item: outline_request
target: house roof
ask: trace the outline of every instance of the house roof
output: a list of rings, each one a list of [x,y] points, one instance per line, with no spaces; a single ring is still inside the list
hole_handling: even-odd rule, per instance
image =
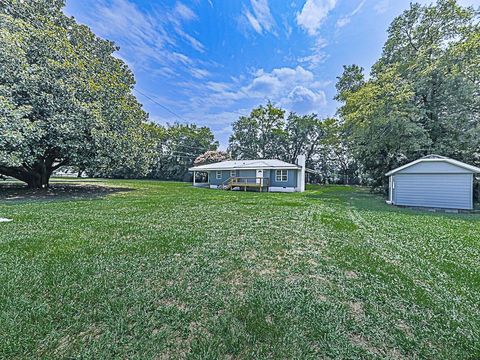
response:
[[[285,162],[280,160],[274,159],[260,159],[256,160],[231,160],[215,163],[193,167],[188,169],[191,171],[200,171],[223,170],[238,170],[242,169],[246,170],[259,169],[298,169],[302,168],[298,165]]]
[[[403,170],[407,168],[422,162],[445,162],[464,169],[472,173],[480,173],[480,168],[446,157],[438,155],[432,154],[421,158],[414,161],[392,170],[385,174],[385,176],[390,176]]]

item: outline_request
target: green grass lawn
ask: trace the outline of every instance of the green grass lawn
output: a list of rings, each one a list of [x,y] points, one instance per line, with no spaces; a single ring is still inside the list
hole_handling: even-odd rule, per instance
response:
[[[273,358],[381,358],[480,359],[480,215],[431,213],[391,207],[364,189],[344,187],[311,187],[304,193],[287,194],[231,192],[192,188],[189,184],[141,181],[91,181],[87,190],[62,188],[49,195],[0,188],[0,217],[13,218],[12,222],[0,223],[0,358],[160,358]],[[97,191],[91,184],[112,186],[110,190]]]

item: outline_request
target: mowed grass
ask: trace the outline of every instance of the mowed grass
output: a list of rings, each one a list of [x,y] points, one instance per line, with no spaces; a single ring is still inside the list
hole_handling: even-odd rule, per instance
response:
[[[188,184],[145,181],[94,181],[87,183],[114,187],[115,191],[83,196],[25,196],[0,189],[0,217],[13,218],[12,222],[0,224],[0,358],[85,358],[176,359],[319,358],[370,359],[381,358],[480,359],[480,215],[431,213],[390,207],[364,189],[338,186],[310,187],[304,194],[289,194],[230,192],[193,188]]]

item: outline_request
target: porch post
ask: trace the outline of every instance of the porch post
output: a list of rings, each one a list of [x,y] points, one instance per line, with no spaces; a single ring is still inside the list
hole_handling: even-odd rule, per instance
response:
[[[197,185],[196,184],[196,173],[197,172],[193,171],[193,186]]]

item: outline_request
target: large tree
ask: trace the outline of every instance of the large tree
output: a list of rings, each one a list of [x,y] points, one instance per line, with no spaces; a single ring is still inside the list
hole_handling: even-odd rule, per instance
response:
[[[62,14],[63,0],[42,0],[34,1],[8,0],[0,3],[0,173],[26,182],[31,187],[47,187],[52,172],[59,167],[65,165],[111,169],[127,161],[135,161],[130,150],[132,144],[141,142],[140,129],[147,116],[131,92],[134,85],[133,75],[124,63],[113,55],[117,49],[113,43],[100,39],[85,26],[77,24],[73,19]]]
[[[249,116],[241,116],[233,125],[233,133],[229,140],[229,149],[233,158],[242,159],[272,158],[279,159],[289,162],[295,162],[298,155],[302,154],[306,155],[307,165],[309,165],[319,146],[324,133],[321,121],[315,114],[301,115],[291,112],[285,119],[286,111],[269,103],[262,105],[252,110]]]
[[[150,174],[150,177],[165,180],[189,180],[191,176],[188,172],[188,168],[193,166],[195,158],[209,150],[215,150],[219,147],[210,128],[176,123],[165,127],[156,125],[159,134],[156,145],[156,161]]]
[[[285,119],[285,111],[269,102],[264,106],[262,105],[252,110],[249,116],[241,116],[233,125],[233,133],[229,140],[229,150],[234,158],[243,159],[270,158],[276,158],[280,157],[285,153],[283,148],[285,135],[284,131]]]
[[[348,130],[344,122],[336,118],[327,118],[322,122],[322,126],[324,134],[319,144],[320,148],[317,153],[318,159],[315,168],[320,171],[325,180],[334,181],[339,181],[345,184],[349,184],[356,176],[356,164],[351,153],[351,146],[348,134]]]
[[[322,124],[322,120],[318,119],[316,114],[301,115],[291,112],[287,118],[285,129],[285,138],[284,142],[285,154],[281,157],[288,161],[294,163],[296,160],[298,155],[302,154],[306,156],[306,162],[307,166],[313,166],[312,162],[314,157],[318,152],[322,140],[325,135],[324,128]]]
[[[385,173],[390,169],[429,153],[436,153],[476,164],[480,163],[480,41],[479,13],[471,8],[461,8],[454,0],[439,0],[436,4],[427,6],[415,4],[394,20],[388,30],[388,36],[382,55],[373,67],[369,80],[365,81],[361,75],[361,68],[354,66],[346,67],[337,84],[337,99],[342,102],[339,114],[348,128],[355,155],[359,164],[375,186],[382,187],[386,185]]]

